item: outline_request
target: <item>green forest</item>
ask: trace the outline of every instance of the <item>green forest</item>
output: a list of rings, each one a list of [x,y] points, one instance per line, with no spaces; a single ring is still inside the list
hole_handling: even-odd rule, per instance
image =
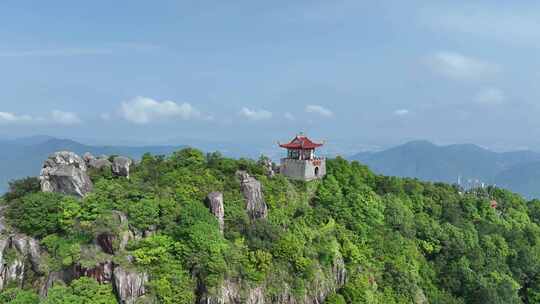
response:
[[[6,223],[11,229],[37,239],[41,249],[40,267],[28,267],[21,282],[8,282],[0,293],[0,302],[14,304],[119,303],[112,283],[96,279],[95,271],[88,275],[76,275],[51,287],[45,296],[39,296],[40,283],[52,273],[61,273],[69,269],[89,269],[106,261],[147,275],[145,294],[136,303],[155,303],[180,304],[201,302],[201,294],[218,297],[224,286],[236,286],[243,298],[237,303],[249,303],[251,294],[260,294],[265,299],[252,303],[318,303],[313,300],[322,296],[326,304],[377,303],[429,303],[450,304],[473,303],[540,303],[540,200],[529,201],[508,191],[493,187],[465,192],[455,185],[376,175],[359,162],[336,158],[327,160],[327,174],[323,179],[307,182],[290,180],[278,174],[269,178],[261,160],[227,158],[216,152],[208,154],[189,148],[164,156],[145,155],[132,169],[129,179],[116,177],[107,169],[90,171],[94,190],[81,199],[56,193],[42,193],[36,177],[11,182],[9,191],[1,199]],[[268,217],[254,220],[248,216],[237,175],[237,170],[245,170],[260,182],[268,209]],[[223,233],[206,203],[207,194],[215,191],[223,192],[225,213]],[[123,233],[129,230],[137,232],[151,231],[141,237],[130,239],[126,246],[120,246]],[[112,241],[108,250],[96,249],[96,240],[105,235]],[[3,258],[8,262],[18,258],[16,253],[8,251]],[[118,214],[126,214],[127,222],[118,219]]]

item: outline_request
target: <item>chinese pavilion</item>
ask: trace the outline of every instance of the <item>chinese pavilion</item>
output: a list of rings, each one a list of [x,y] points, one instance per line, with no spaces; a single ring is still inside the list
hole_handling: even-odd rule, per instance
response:
[[[324,144],[314,142],[306,136],[302,134],[299,134],[292,139],[289,143],[283,144],[279,144],[279,147],[287,149],[287,157],[281,159],[280,173],[290,178],[308,181],[311,180],[321,178],[326,174],[326,167],[325,158],[315,156],[315,149],[320,147]]]

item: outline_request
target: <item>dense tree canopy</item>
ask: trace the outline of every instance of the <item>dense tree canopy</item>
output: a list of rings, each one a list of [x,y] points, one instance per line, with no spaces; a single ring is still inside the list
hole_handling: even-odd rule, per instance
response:
[[[308,182],[289,181],[282,176],[267,177],[260,163],[245,159],[233,160],[216,153],[205,155],[195,149],[185,149],[166,157],[146,154],[128,179],[114,177],[108,172],[93,172],[94,191],[81,200],[56,194],[37,192],[35,180],[30,179],[12,183],[10,192],[4,196],[9,222],[19,230],[39,239],[47,254],[47,272],[78,264],[95,264],[100,255],[90,257],[84,252],[97,236],[104,233],[115,234],[124,228],[114,218],[114,211],[128,215],[129,229],[147,236],[131,241],[121,255],[133,256],[132,266],[149,274],[149,297],[159,303],[194,303],[201,285],[209,292],[215,291],[226,278],[235,278],[249,286],[264,286],[269,296],[279,292],[285,284],[290,287],[294,296],[300,298],[309,292],[312,283],[332,279],[332,269],[342,260],[348,273],[346,283],[326,299],[326,303],[447,303],[540,303],[540,200],[527,201],[507,191],[492,187],[465,192],[453,185],[421,182],[417,180],[374,175],[366,166],[339,158],[327,161],[328,173],[323,180]],[[63,286],[55,286],[40,303],[117,303],[110,285],[100,285],[95,280],[83,277]],[[245,211],[245,204],[235,172],[240,169],[250,171],[262,184],[270,215],[267,219],[250,221]],[[204,204],[205,195],[213,191],[223,191],[225,207],[225,232],[220,234],[218,223]],[[24,288],[7,288],[0,295],[1,303],[39,303],[33,284],[24,284]]]

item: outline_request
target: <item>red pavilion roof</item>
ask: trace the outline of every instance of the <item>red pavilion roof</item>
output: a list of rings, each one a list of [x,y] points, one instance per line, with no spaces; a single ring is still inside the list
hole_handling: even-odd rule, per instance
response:
[[[314,149],[319,147],[323,145],[322,143],[316,143],[312,141],[307,137],[303,135],[297,135],[296,137],[292,139],[292,141],[286,144],[279,144],[280,147],[290,149]]]

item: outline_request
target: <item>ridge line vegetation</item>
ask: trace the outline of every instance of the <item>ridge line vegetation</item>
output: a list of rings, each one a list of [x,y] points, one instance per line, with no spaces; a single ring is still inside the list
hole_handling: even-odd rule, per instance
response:
[[[83,277],[52,288],[47,298],[39,299],[35,288],[38,276],[68,268],[76,264],[91,266],[112,258],[106,254],[88,255],[88,247],[101,234],[119,235],[122,231],[151,232],[148,237],[132,239],[124,250],[114,242],[114,262],[149,274],[148,291],[143,303],[194,303],[201,291],[217,295],[224,281],[235,281],[245,290],[262,286],[267,299],[273,299],[286,289],[298,300],[304,299],[316,286],[335,286],[336,290],[328,295],[325,304],[361,303],[433,303],[450,304],[473,303],[540,303],[540,200],[527,201],[518,195],[494,187],[466,192],[453,185],[377,175],[356,161],[350,162],[338,157],[327,161],[327,176],[321,181],[306,182],[290,181],[282,176],[266,177],[263,165],[253,160],[225,158],[218,153],[204,154],[196,149],[182,149],[168,157],[145,154],[133,170],[130,179],[116,178],[107,170],[90,172],[96,188],[81,201],[60,194],[39,192],[39,184],[32,178],[12,182],[10,190],[3,198],[8,223],[16,229],[38,239],[44,251],[42,272],[26,278],[21,286],[10,285],[0,293],[0,302],[14,304],[117,303],[110,284],[98,284],[95,280]],[[235,175],[236,170],[246,170],[262,183],[269,214],[266,220],[250,221],[245,211],[245,202]],[[217,222],[204,203],[205,196],[212,191],[224,192],[225,230],[222,236]],[[347,279],[344,285],[336,283],[336,270],[342,261]],[[129,226],[125,227],[116,221],[113,213],[118,211],[127,214]]]

